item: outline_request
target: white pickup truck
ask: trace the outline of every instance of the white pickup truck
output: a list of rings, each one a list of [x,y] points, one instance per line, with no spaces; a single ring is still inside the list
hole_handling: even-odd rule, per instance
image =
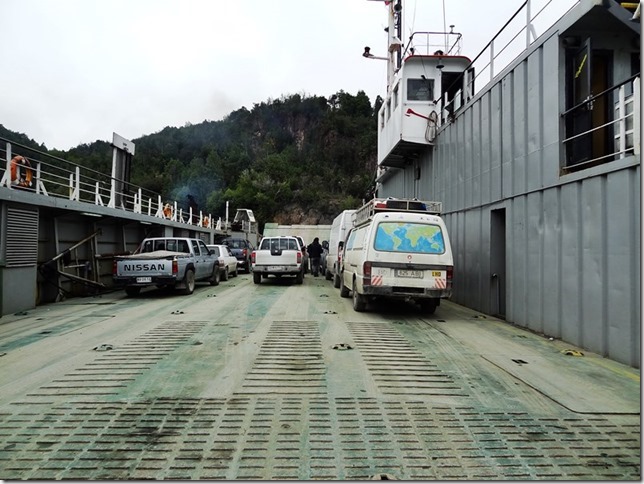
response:
[[[192,294],[195,288],[196,281],[207,280],[212,285],[218,285],[220,276],[219,262],[217,257],[211,253],[204,242],[200,239],[176,237],[165,237],[161,238],[148,238],[144,240],[136,251],[131,255],[115,257],[113,264],[113,281],[116,286],[124,287],[127,294],[132,297],[138,295],[143,287],[154,285],[161,287],[167,286],[179,289],[186,295]]]
[[[278,277],[285,275],[296,276],[296,284],[302,284],[304,276],[303,254],[296,238],[291,236],[277,236],[273,237],[264,237],[260,243],[259,247],[251,253],[251,261],[253,273],[253,279],[255,284],[260,284],[262,276],[264,279],[270,275]]]

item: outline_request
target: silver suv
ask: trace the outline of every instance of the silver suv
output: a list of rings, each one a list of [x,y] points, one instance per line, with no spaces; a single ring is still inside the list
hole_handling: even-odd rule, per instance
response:
[[[223,240],[221,244],[227,245],[237,260],[237,267],[244,270],[245,272],[249,273],[251,269],[251,254],[254,248],[248,240],[240,238],[228,237]]]

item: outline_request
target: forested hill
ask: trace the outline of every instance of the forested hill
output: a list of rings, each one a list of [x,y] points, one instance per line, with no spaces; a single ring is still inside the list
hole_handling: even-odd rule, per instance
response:
[[[225,213],[225,202],[230,201],[231,217],[237,207],[253,209],[262,229],[264,223],[271,221],[286,224],[329,224],[340,211],[350,208],[357,208],[372,188],[375,176],[377,149],[377,115],[382,99],[378,96],[373,106],[363,90],[354,95],[341,91],[329,97],[291,95],[234,111],[221,121],[209,121],[181,127],[167,127],[156,133],[132,140],[136,146],[130,182],[162,194],[163,198],[183,202],[191,195],[202,210],[223,217]],[[110,143],[98,141],[90,144],[84,144],[65,152],[50,150],[52,154],[106,173],[110,173],[112,156]],[[48,150],[22,134],[12,132],[0,125],[0,135],[43,151]]]

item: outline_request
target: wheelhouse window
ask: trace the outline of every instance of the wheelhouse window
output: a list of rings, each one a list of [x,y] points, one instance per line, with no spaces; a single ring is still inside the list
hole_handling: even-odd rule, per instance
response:
[[[433,91],[434,87],[434,83],[433,79],[413,78],[407,79],[407,101],[432,101],[434,98]]]

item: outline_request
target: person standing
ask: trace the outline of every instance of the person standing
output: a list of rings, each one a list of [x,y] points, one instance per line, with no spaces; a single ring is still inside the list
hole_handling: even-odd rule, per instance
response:
[[[319,275],[320,261],[323,252],[323,248],[319,242],[319,238],[315,237],[313,241],[307,248],[308,253],[311,266],[311,270],[315,278]]]

